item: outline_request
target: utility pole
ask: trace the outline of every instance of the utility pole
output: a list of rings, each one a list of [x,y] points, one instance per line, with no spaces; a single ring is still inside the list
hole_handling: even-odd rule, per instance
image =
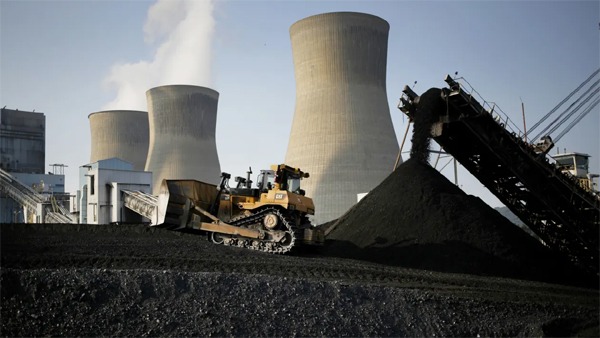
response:
[[[407,126],[399,151],[397,158],[395,162],[393,171],[395,171],[397,169],[399,162],[401,159],[401,155],[405,142],[409,130],[410,124],[410,120],[407,124]]]
[[[520,96],[522,111],[522,115],[524,130],[524,141],[527,142],[527,133],[526,124],[525,113],[524,104]]]

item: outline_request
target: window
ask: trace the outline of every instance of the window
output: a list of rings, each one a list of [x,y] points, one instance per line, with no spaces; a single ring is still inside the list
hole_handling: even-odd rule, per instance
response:
[[[571,157],[564,157],[566,158],[561,158],[556,160],[557,166],[559,169],[564,170],[573,170],[574,168],[574,159]]]
[[[95,193],[95,177],[94,175],[90,175],[90,195],[94,195]]]
[[[287,187],[289,191],[294,193],[298,193],[300,188],[300,178],[295,177],[292,177],[288,178],[288,185]]]
[[[588,158],[584,156],[576,156],[575,159],[577,168],[587,168],[588,166]]]

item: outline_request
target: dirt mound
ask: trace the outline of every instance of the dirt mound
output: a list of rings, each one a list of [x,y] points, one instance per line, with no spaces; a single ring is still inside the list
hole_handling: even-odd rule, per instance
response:
[[[540,243],[528,235],[478,198],[466,194],[437,171],[428,165],[410,158],[361,201],[340,218],[327,238],[329,243],[325,250],[328,254],[364,259],[388,264],[442,271],[501,276],[559,282],[567,282],[572,269],[568,263],[548,250]]]

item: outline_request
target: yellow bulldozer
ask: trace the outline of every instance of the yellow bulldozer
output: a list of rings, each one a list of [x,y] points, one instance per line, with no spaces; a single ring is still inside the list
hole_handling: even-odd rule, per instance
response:
[[[230,174],[222,173],[219,186],[195,180],[163,180],[158,198],[158,214],[160,226],[175,230],[203,231],[213,243],[247,248],[274,253],[286,253],[296,245],[321,245],[324,240],[323,232],[311,224],[308,216],[314,214],[314,203],[300,187],[301,180],[310,176],[302,170],[281,164],[271,166],[271,170],[261,170],[254,188],[250,178],[252,173],[251,168],[247,174],[247,178],[235,177],[236,187],[229,187]]]

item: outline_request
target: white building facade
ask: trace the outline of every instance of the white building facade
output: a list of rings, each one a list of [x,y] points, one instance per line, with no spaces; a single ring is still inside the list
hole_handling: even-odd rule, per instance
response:
[[[117,158],[110,158],[81,166],[79,171],[80,187],[78,194],[79,223],[84,224],[136,223],[148,222],[150,221],[128,209],[123,206],[123,190],[139,191],[150,194],[152,187],[152,172],[139,171],[133,170],[133,164]]]

